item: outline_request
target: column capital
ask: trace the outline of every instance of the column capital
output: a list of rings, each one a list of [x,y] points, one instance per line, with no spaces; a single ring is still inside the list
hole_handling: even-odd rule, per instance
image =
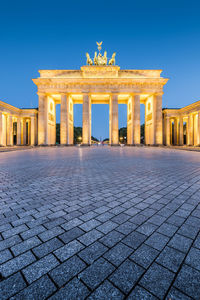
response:
[[[152,95],[157,96],[161,96],[165,93],[163,92],[158,92],[160,93],[155,93]]]
[[[46,96],[46,93],[42,92],[37,92],[37,95],[40,96]]]

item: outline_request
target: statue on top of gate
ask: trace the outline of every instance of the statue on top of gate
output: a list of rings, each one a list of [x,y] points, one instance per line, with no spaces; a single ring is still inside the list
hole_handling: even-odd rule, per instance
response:
[[[98,47],[99,52],[97,56],[97,51],[95,51],[94,59],[92,60],[90,57],[89,53],[86,53],[87,63],[87,65],[107,65],[108,58],[107,57],[107,51],[104,52],[104,55],[101,54],[102,45],[102,41],[100,42],[96,42],[96,43]],[[115,51],[112,55],[111,59],[109,59],[109,65],[115,65],[115,58],[116,54]]]

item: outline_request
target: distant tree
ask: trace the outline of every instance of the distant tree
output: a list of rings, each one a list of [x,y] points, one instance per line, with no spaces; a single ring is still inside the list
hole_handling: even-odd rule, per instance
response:
[[[126,142],[127,144],[127,127],[123,127],[119,129],[119,140],[120,142],[125,144]],[[145,129],[145,124],[142,124],[140,130],[141,128],[141,143],[144,143]]]
[[[74,144],[77,144],[82,142],[82,127],[75,127],[74,125]],[[60,124],[58,124],[60,123],[56,124],[56,143],[59,144],[60,144]],[[91,138],[93,142],[94,141],[98,142],[98,139],[92,136]]]
[[[56,125],[56,144],[60,144],[60,125],[58,122]]]
[[[119,139],[120,143],[126,144],[127,142],[127,127],[123,127],[119,129]]]

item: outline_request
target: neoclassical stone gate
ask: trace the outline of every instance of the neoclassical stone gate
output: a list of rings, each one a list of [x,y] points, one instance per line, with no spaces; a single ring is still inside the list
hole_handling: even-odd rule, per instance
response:
[[[56,140],[56,105],[61,104],[60,127],[60,140],[62,145],[69,145],[73,144],[73,105],[79,103],[83,104],[83,130],[82,143],[86,145],[91,145],[91,104],[109,104],[109,138],[111,146],[119,144],[118,123],[118,104],[127,104],[127,144],[132,145],[140,144],[140,104],[145,104],[145,143],[152,145],[159,145],[163,144],[162,116],[162,104],[163,86],[167,83],[168,79],[161,77],[161,70],[121,70],[119,66],[111,65],[87,65],[78,70],[39,70],[40,76],[32,81],[38,86],[39,107],[38,114],[38,145],[48,145],[55,144]]]

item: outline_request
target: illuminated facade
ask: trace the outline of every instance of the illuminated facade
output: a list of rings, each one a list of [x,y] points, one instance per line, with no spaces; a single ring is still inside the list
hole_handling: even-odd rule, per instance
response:
[[[14,144],[19,145],[36,145],[38,142],[37,136],[38,137],[37,131],[38,125],[38,109],[20,109],[1,101],[0,102],[0,146],[13,146]]]
[[[32,79],[38,88],[39,105],[38,112],[38,145],[48,145],[55,144],[56,110],[56,105],[61,104],[60,111],[61,111],[60,120],[60,140],[62,145],[69,145],[73,144],[73,104],[80,103],[83,105],[83,130],[82,143],[86,145],[91,145],[91,104],[109,104],[109,138],[111,146],[119,144],[118,123],[118,104],[127,104],[127,144],[134,145],[140,144],[140,104],[145,104],[145,143],[152,145],[159,145],[163,144],[162,114],[162,103],[163,87],[166,83],[168,79],[160,77],[161,70],[120,70],[120,67],[112,65],[108,66],[98,65],[93,66],[84,66],[79,70],[43,70],[39,71],[40,75],[37,79]]]
[[[118,112],[118,104],[127,104],[127,145],[139,145],[141,141],[140,124],[140,104],[145,104],[145,134],[144,143],[147,145],[200,145],[200,101],[180,109],[162,109],[162,103],[163,87],[167,83],[168,79],[161,77],[161,70],[121,70],[120,67],[115,65],[115,52],[112,56],[107,65],[107,52],[101,55],[101,43],[98,43],[99,54],[95,53],[94,60],[86,53],[88,65],[84,66],[79,70],[39,70],[40,76],[32,81],[37,85],[38,92],[38,109],[19,109],[0,100],[0,146],[25,145],[56,145],[56,105],[60,104],[60,143],[63,145],[72,145],[74,141],[73,133],[74,129],[73,104],[82,104],[82,145],[91,145],[91,104],[109,104],[109,139],[110,145],[119,145]]]
[[[178,109],[163,109],[163,141],[164,145],[177,145],[200,146],[200,100],[194,103],[182,108]]]

